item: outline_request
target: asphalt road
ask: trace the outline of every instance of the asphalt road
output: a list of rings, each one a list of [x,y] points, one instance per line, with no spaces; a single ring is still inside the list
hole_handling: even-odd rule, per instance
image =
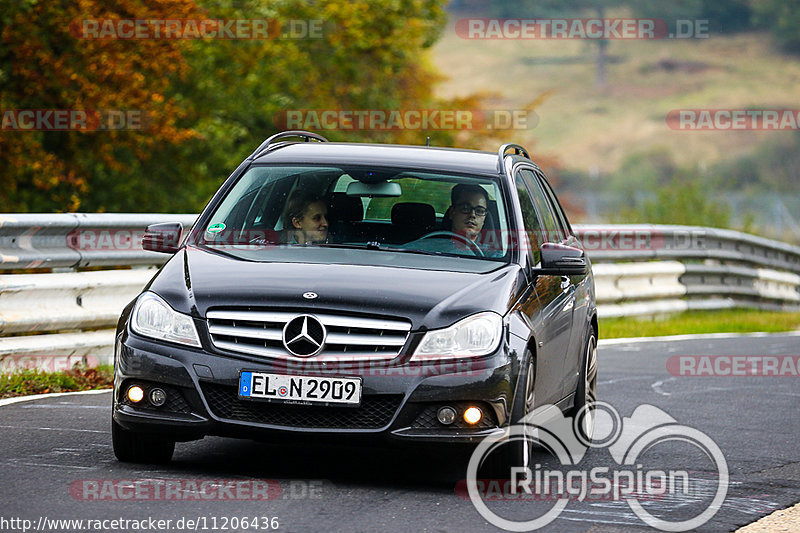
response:
[[[155,468],[116,462],[110,444],[110,393],[39,399],[0,407],[0,531],[22,531],[24,526],[49,531],[75,531],[78,527],[51,523],[55,519],[84,520],[83,530],[129,530],[158,528],[159,524],[145,520],[172,520],[167,531],[263,531],[276,516],[278,531],[496,531],[454,487],[464,478],[469,451],[436,449],[362,449],[328,446],[323,438],[302,446],[283,446],[218,438],[178,444],[172,464]],[[700,531],[728,531],[800,501],[800,380],[796,375],[760,377],[684,377],[671,374],[666,368],[670,356],[715,355],[800,355],[800,334],[606,345],[599,349],[599,396],[628,418],[642,404],[655,405],[679,422],[710,436],[724,454],[730,473],[730,485],[722,507]],[[688,519],[708,503],[718,482],[714,464],[690,445],[678,442],[654,448],[641,455],[642,468],[682,469],[692,475],[693,496],[669,495],[644,503],[649,513],[669,520]],[[602,500],[569,502],[562,514],[543,531],[648,531],[624,500]],[[530,520],[542,514],[554,502],[502,501],[489,505],[500,517]],[[580,465],[585,469],[616,464],[606,448],[591,449]],[[199,500],[197,489],[204,482],[227,501]],[[140,524],[111,521],[116,519],[146,521]],[[134,481],[141,492],[136,493],[126,481]],[[252,492],[272,499],[254,499]],[[542,455],[543,466],[552,460]]]

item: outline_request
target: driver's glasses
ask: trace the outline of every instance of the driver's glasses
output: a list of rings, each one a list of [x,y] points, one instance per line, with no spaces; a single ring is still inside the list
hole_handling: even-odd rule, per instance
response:
[[[486,216],[487,212],[487,208],[480,206],[473,206],[467,202],[463,202],[454,206],[460,213],[465,214],[469,214],[474,211],[476,216],[482,217]]]

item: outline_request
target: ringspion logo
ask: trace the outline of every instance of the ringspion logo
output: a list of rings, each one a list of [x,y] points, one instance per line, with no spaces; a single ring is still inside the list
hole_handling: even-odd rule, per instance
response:
[[[540,406],[509,428],[507,435],[487,437],[480,442],[470,458],[465,482],[467,495],[481,516],[496,527],[511,531],[532,531],[546,526],[558,518],[571,501],[624,501],[638,518],[651,527],[665,531],[688,531],[702,526],[715,515],[727,496],[729,477],[727,462],[719,446],[706,434],[694,428],[680,424],[666,412],[652,405],[641,405],[628,417],[623,418],[613,406],[603,401],[584,406],[574,417],[565,417],[555,405]],[[531,461],[525,466],[509,466],[508,476],[503,481],[478,478],[478,470],[492,454],[504,451],[502,447],[521,440],[535,443],[546,451],[549,465]],[[697,464],[682,463],[679,469],[669,469],[664,463],[677,445],[683,454],[697,459]],[[596,420],[593,438],[587,440],[577,428],[588,415]],[[491,501],[520,501],[527,505],[512,514],[509,506],[490,508]],[[654,507],[649,504],[665,498],[682,504],[680,516],[672,516],[676,505]],[[609,467],[596,465],[597,454],[606,449],[615,464]],[[581,465],[590,449],[595,451],[591,465]],[[456,494],[464,494],[464,482],[456,486]],[[648,454],[654,447],[659,447],[662,454]],[[645,468],[643,464],[649,460],[655,462],[652,468]],[[531,505],[535,502],[545,502],[545,505]]]

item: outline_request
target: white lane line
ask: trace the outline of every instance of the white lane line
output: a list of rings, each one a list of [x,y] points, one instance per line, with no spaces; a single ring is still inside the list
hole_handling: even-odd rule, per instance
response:
[[[676,380],[675,376],[667,379],[658,381],[650,385],[654,392],[663,396],[670,396],[671,393],[663,391],[662,387],[666,383],[671,382]]]
[[[74,465],[56,464],[36,463],[26,462],[7,461],[0,463],[0,465],[8,466],[29,467],[31,466],[49,468],[54,468],[58,469],[63,468],[68,468],[80,470],[93,470],[98,467],[91,466],[93,467],[78,466]]]
[[[598,346],[639,343],[648,342],[666,342],[690,340],[719,339],[749,337],[757,338],[764,337],[788,337],[800,336],[800,331],[795,331],[791,332],[771,333],[764,332],[748,333],[724,333],[690,334],[653,337],[625,338],[615,339],[599,339]]]
[[[57,404],[36,404],[21,406],[22,409],[46,409],[44,408],[52,409],[56,408],[61,409],[67,408],[72,409],[99,409],[110,410],[112,405],[103,405],[99,406],[91,405],[83,405],[73,404],[65,402],[61,402]]]
[[[109,434],[111,431],[93,430],[84,429],[66,428],[42,427],[30,427],[22,426],[4,425],[0,425],[0,428],[12,429],[35,430],[57,431],[78,432],[98,433],[105,434]]]
[[[601,381],[596,382],[599,385],[603,385],[612,384],[620,382],[630,381],[647,380],[653,379],[656,376],[639,376],[637,377],[630,377],[613,379]]]
[[[22,396],[10,398],[0,399],[0,406],[40,399],[51,398],[72,395],[88,395],[110,393],[113,389],[102,389],[100,390],[96,390],[60,393],[55,393],[35,395]]]

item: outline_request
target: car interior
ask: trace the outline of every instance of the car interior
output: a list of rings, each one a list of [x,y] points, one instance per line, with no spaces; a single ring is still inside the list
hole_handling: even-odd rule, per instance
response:
[[[434,232],[451,232],[448,215],[451,188],[460,183],[476,181],[450,176],[448,182],[442,177],[417,176],[406,172],[369,172],[326,168],[309,170],[274,179],[255,181],[225,214],[224,203],[218,212],[224,217],[213,221],[224,223],[228,231],[215,235],[203,234],[206,243],[220,242],[240,244],[253,243],[252,235],[258,235],[259,243],[278,244],[285,242],[281,236],[285,230],[283,223],[287,200],[297,190],[309,190],[323,198],[327,205],[328,243],[345,244],[362,244],[375,243],[394,247],[406,245]],[[499,210],[495,187],[487,182],[484,186],[489,194],[488,210],[482,231],[497,241],[498,231],[507,225],[497,223],[505,217]]]

